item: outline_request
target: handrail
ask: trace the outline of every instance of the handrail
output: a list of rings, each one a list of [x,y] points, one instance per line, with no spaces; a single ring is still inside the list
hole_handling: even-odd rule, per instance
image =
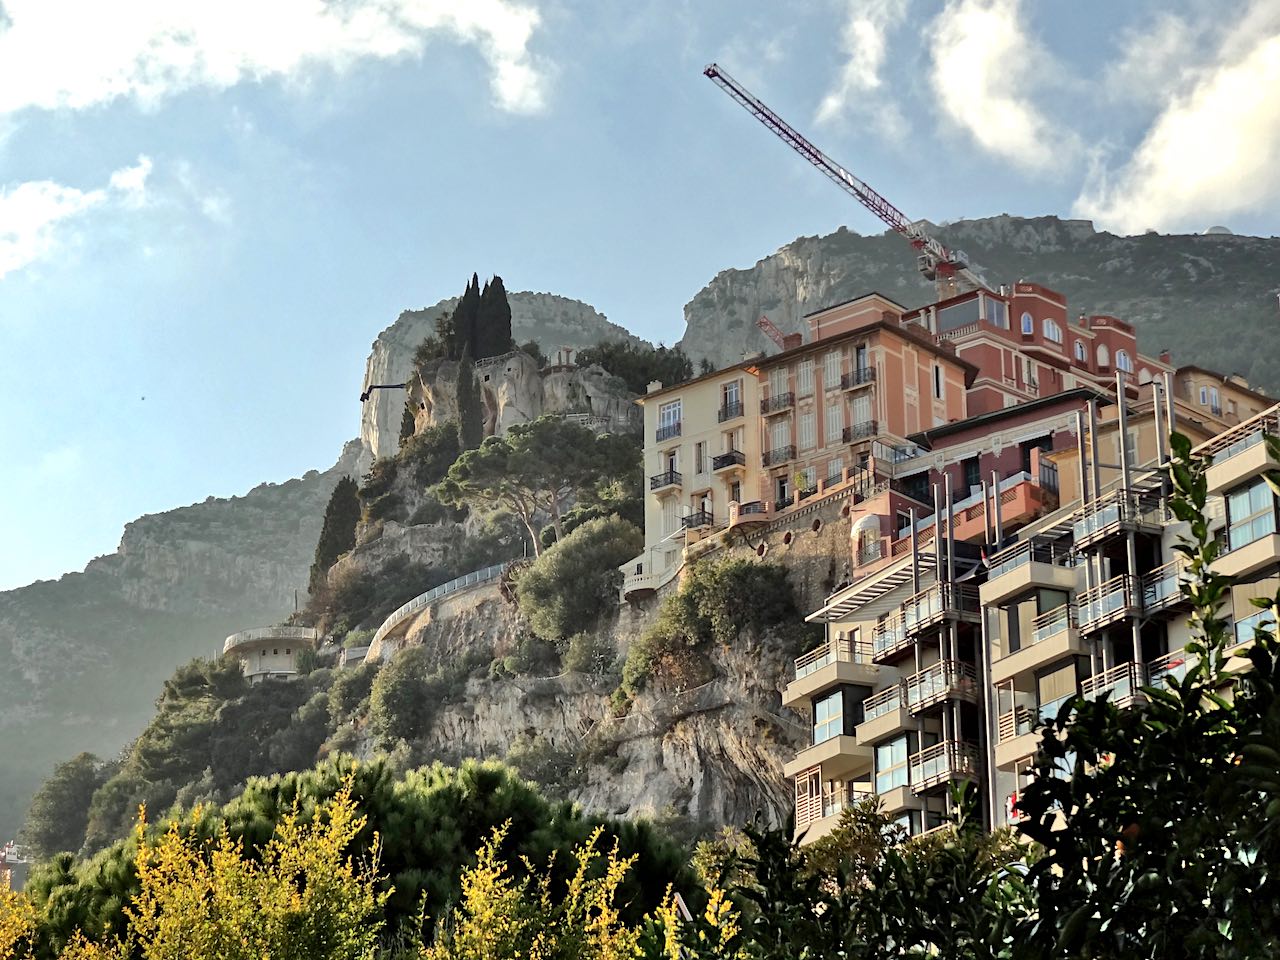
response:
[[[953,693],[966,694],[976,694],[977,677],[975,667],[971,664],[954,660],[943,660],[911,676],[906,679],[907,705],[914,709],[948,697]]]
[[[868,367],[858,368],[849,373],[842,374],[840,381],[840,386],[842,390],[847,390],[859,386],[874,382],[876,378],[876,372],[874,368]]]
[[[794,406],[795,396],[793,392],[788,391],[772,395],[766,398],[761,401],[761,414],[766,415],[781,411]]]
[[[223,652],[228,653],[237,647],[259,640],[301,640],[315,642],[319,640],[319,633],[315,628],[282,625],[271,627],[247,629],[225,637]]]
[[[847,638],[837,638],[825,642],[795,660],[795,679],[798,680],[834,662],[845,662],[870,664],[872,659],[872,646],[864,641],[853,641]]]
[[[1145,611],[1154,611],[1168,604],[1182,599],[1182,587],[1188,567],[1186,557],[1179,557],[1141,575],[1142,605]]]
[[[1160,498],[1131,489],[1119,488],[1078,508],[1073,515],[1073,537],[1077,543],[1102,534],[1112,527],[1124,523],[1140,523],[1145,516],[1159,508]]]
[[[745,465],[746,456],[741,450],[731,450],[712,458],[712,468],[714,472],[733,465]]]
[[[1077,626],[1078,611],[1075,606],[1068,603],[1041,614],[1032,620],[1032,638],[1031,643],[1035,644]]]
[[[1079,622],[1082,627],[1086,627],[1122,610],[1139,605],[1141,598],[1135,590],[1135,578],[1127,573],[1122,573],[1096,586],[1081,592],[1078,597]]]
[[[909,756],[908,780],[914,788],[919,790],[953,778],[958,774],[974,774],[978,766],[978,751],[975,744],[964,741],[945,740]]]
[[[997,742],[1002,743],[1029,732],[1033,729],[1037,714],[1036,710],[1024,703],[1015,704],[1011,710],[1000,715],[998,721]]]
[[[1164,678],[1169,677],[1179,680],[1185,677],[1186,671],[1198,662],[1198,656],[1183,649],[1177,649],[1151,661],[1147,666],[1147,685],[1157,687],[1165,687]]]
[[[719,408],[718,415],[718,422],[722,423],[727,421],[744,415],[744,404],[740,401],[733,401],[735,402],[725,403]]]
[[[416,613],[445,596],[472,586],[492,581],[499,577],[512,561],[505,561],[461,576],[431,589],[403,605],[391,614],[387,618],[374,634],[371,645],[375,645],[383,639],[397,626]]]
[[[763,466],[768,467],[794,459],[796,455],[796,449],[794,445],[786,445],[781,447],[775,448],[764,453],[762,458]]]
[[[1117,695],[1113,697],[1113,703],[1122,704],[1139,696],[1139,688],[1146,683],[1146,671],[1143,665],[1133,662],[1125,662],[1084,680],[1082,684],[1082,692],[1085,697],[1095,699],[1114,691]]]
[[[992,555],[989,559],[988,582],[1031,562],[1037,562],[1058,565],[1067,565],[1059,562],[1068,560],[1068,552],[1057,545],[1055,541],[1037,537],[1031,537]]]
[[[682,484],[682,475],[673,469],[670,469],[659,474],[650,477],[650,490],[653,491],[668,486]]]
[[[873,420],[860,422],[842,429],[842,442],[847,443],[860,439],[877,435],[878,429],[877,421]]]
[[[666,440],[681,436],[682,426],[681,421],[676,421],[658,427],[655,432],[655,442],[662,442]]]
[[[1263,433],[1280,434],[1280,404],[1276,404],[1196,447],[1193,452],[1200,455],[1212,456],[1213,462],[1220,463],[1261,442]]]
[[[871,720],[902,707],[906,701],[906,690],[904,681],[899,681],[863,700],[863,710],[864,722]]]

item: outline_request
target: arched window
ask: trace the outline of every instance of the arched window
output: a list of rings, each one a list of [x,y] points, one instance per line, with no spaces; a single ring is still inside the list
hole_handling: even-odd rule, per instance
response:
[[[1099,344],[1096,349],[1097,365],[1101,368],[1110,366],[1110,356],[1108,348],[1105,344]]]
[[[1052,318],[1045,318],[1043,325],[1045,338],[1051,342],[1058,343],[1062,343],[1062,332],[1060,327]]]
[[[1116,365],[1117,369],[1126,372],[1132,372],[1133,368],[1131,359],[1125,350],[1118,350],[1116,354]]]
[[[1079,340],[1075,340],[1075,359],[1081,363],[1087,363],[1087,349],[1083,341]]]
[[[1032,315],[1028,312],[1024,312],[1021,316],[1021,330],[1024,335],[1032,335],[1034,332],[1034,321]]]

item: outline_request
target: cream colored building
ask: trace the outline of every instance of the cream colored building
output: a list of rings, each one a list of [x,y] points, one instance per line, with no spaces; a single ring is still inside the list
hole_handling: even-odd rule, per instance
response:
[[[302,651],[316,649],[320,637],[314,628],[290,626],[274,626],[247,630],[228,636],[224,643],[223,653],[237,658],[241,663],[244,675],[252,684],[267,679],[293,679],[298,674],[298,658]]]

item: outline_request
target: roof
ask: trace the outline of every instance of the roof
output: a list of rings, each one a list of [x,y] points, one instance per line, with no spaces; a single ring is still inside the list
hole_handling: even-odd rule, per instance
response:
[[[746,369],[760,363],[763,358],[758,357],[749,360],[745,360],[692,378],[642,395],[636,398],[634,402],[641,405],[648,399],[668,394],[673,391],[684,389],[734,370]]]
[[[802,315],[802,319],[807,319],[816,315],[872,297],[876,297],[898,308],[900,312],[907,313],[907,308],[891,298],[875,290],[865,292],[852,298],[829,305]]]
[[[1251,387],[1245,386],[1216,371],[1196,365],[1183,365],[1176,368],[1176,374],[1180,374],[1185,371],[1196,372],[1213,377],[1218,380],[1224,385],[1270,404],[1276,402],[1274,398]]]
[[[953,422],[910,435],[906,438],[915,443],[929,446],[934,440],[977,427],[981,427],[1014,417],[1072,400],[1086,401],[1093,398],[1105,404],[1114,402],[1114,397],[1086,387],[1078,387],[1051,395]]]

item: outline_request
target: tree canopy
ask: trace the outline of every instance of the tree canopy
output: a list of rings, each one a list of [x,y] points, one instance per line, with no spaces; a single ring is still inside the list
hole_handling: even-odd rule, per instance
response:
[[[354,547],[356,528],[361,512],[358,487],[354,479],[342,476],[337,482],[326,507],[322,527],[309,577],[309,592],[314,595],[322,588],[325,577],[335,561]]]
[[[593,346],[579,350],[576,361],[579,366],[598,364],[611,374],[621,378],[633,394],[645,394],[649,382],[658,380],[668,387],[689,380],[693,375],[693,364],[680,347],[653,346],[627,341],[601,341]]]

